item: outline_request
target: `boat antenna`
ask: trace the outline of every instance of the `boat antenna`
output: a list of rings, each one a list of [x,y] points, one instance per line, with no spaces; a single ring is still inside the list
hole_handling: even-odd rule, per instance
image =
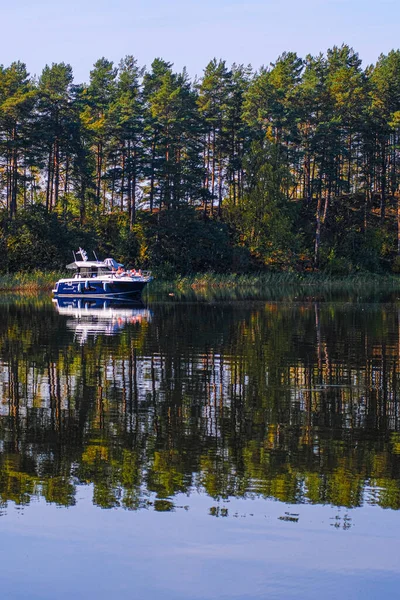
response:
[[[74,259],[74,262],[76,262],[76,256],[74,251],[72,251]]]
[[[95,258],[97,262],[99,262],[96,254],[94,250],[93,249],[93,253]]]

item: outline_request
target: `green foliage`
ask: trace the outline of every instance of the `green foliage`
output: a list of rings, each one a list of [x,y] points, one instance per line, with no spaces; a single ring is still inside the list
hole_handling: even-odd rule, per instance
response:
[[[95,247],[93,232],[81,229],[78,223],[74,222],[67,224],[58,218],[57,213],[48,213],[42,205],[33,205],[24,211],[20,211],[14,220],[9,221],[5,212],[0,217],[3,230],[2,241],[5,251],[0,271],[14,271],[42,269],[47,270],[55,269],[62,270],[72,257],[71,251],[82,245],[89,247]]]
[[[241,203],[236,205],[232,203],[228,205],[226,218],[239,237],[244,246],[265,265],[274,268],[287,269],[294,265],[296,259],[295,255],[298,244],[298,237],[294,230],[294,223],[295,209],[293,203],[290,203],[283,192],[289,175],[285,166],[281,161],[276,145],[268,142],[260,143],[256,142],[252,147],[245,160],[245,167],[247,175],[246,185]]]
[[[188,207],[180,210],[164,210],[152,215],[144,215],[136,229],[137,235],[140,245],[139,253],[147,266],[164,275],[171,275],[176,272],[183,274],[208,270],[223,272],[231,270],[233,257],[227,228],[225,224],[208,220],[204,220],[196,210]]]
[[[399,274],[400,272],[400,256],[396,256],[392,264],[392,269],[393,273]]]

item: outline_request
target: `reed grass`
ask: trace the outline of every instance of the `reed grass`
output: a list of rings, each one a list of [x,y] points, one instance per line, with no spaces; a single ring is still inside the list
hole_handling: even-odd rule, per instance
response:
[[[311,288],[320,287],[341,289],[381,286],[400,288],[400,275],[377,275],[369,273],[362,273],[351,276],[339,277],[321,273],[312,273],[308,274],[298,273],[269,273],[247,274],[218,274],[209,272],[190,276],[181,276],[171,279],[156,279],[152,284],[153,291],[175,291],[184,292],[190,290],[199,290],[208,288],[215,289],[227,289],[252,288],[263,289],[278,286],[303,286]]]
[[[158,277],[151,283],[152,291],[156,293],[173,292],[185,293],[190,291],[215,290],[238,290],[263,289],[282,286],[296,286],[307,287],[311,289],[318,287],[328,289],[355,289],[367,287],[386,287],[394,289],[400,288],[400,275],[379,275],[368,273],[361,273],[351,276],[339,277],[321,273],[259,273],[237,274],[219,274],[210,272],[178,277],[165,279]],[[50,291],[58,279],[67,276],[65,273],[57,271],[46,272],[37,270],[38,271],[11,273],[0,275],[0,292],[13,292],[21,291],[34,293],[40,291]]]
[[[31,272],[21,272],[4,274],[0,275],[0,292],[23,291],[27,292],[50,291],[53,287],[56,281],[65,275],[65,273],[53,271],[49,272],[37,271]]]

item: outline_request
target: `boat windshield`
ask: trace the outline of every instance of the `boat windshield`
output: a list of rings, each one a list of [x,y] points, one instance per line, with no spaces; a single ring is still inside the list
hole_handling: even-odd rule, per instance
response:
[[[100,267],[94,266],[87,266],[83,267],[79,267],[78,270],[78,274],[82,277],[89,277],[100,276],[105,275],[110,273],[110,269],[105,266],[98,266]]]

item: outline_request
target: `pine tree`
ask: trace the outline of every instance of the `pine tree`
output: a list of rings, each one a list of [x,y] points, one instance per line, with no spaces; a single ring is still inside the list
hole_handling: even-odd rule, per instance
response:
[[[203,157],[205,173],[204,186],[204,215],[208,214],[208,201],[210,205],[210,214],[214,215],[214,204],[217,199],[217,213],[221,215],[222,199],[227,190],[229,142],[228,138],[229,118],[229,103],[232,81],[232,73],[226,66],[225,61],[213,59],[205,68],[203,77],[199,84],[198,107],[204,123],[203,146]]]
[[[36,91],[28,75],[25,64],[18,62],[14,62],[7,68],[0,68],[0,136],[1,144],[0,149],[4,166],[4,173],[3,184],[5,188],[6,204],[11,219],[16,215],[18,195],[23,182],[25,190],[25,179],[26,155],[25,151],[31,129],[30,125],[33,117],[36,98]]]
[[[46,209],[50,211],[59,202],[60,184],[62,178],[64,196],[69,192],[72,147],[71,140],[71,134],[76,116],[73,110],[73,95],[72,88],[73,76],[71,66],[63,63],[57,64],[53,63],[51,67],[46,66],[41,75],[38,86],[39,98],[38,105],[37,126],[40,132],[40,144],[43,148],[43,153],[47,154],[46,167]]]
[[[143,104],[140,83],[144,70],[138,67],[136,59],[131,56],[126,56],[119,64],[116,97],[110,108],[110,119],[113,136],[115,142],[114,147],[116,159],[112,169],[111,208],[114,203],[115,187],[117,180],[119,184],[120,206],[121,212],[127,207],[130,226],[134,224],[136,217],[137,196],[138,186],[141,179],[144,159],[143,136]]]
[[[93,69],[90,73],[90,82],[88,87],[83,90],[84,105],[81,114],[82,123],[88,135],[89,142],[95,159],[95,171],[94,175],[95,185],[95,202],[98,208],[102,198],[103,210],[107,209],[107,188],[104,176],[107,170],[110,147],[111,132],[110,111],[111,105],[115,100],[117,92],[117,70],[111,61],[101,57],[95,64]]]

